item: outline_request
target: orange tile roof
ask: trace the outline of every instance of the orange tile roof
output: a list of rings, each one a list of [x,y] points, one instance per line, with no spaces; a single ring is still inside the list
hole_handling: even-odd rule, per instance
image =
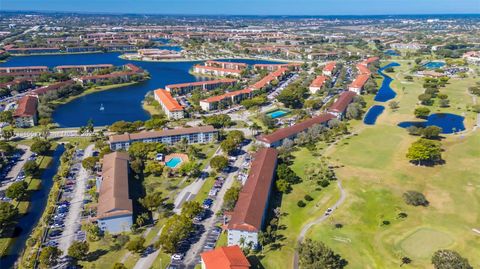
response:
[[[133,211],[132,199],[129,199],[128,176],[128,167],[129,155],[125,152],[112,152],[114,153],[106,154],[103,158],[102,177],[103,179],[99,190],[99,195],[97,207],[97,218],[99,219],[122,215],[131,215]]]
[[[204,63],[208,64],[212,64],[227,65],[231,65],[241,67],[247,67],[247,64],[245,63],[236,62],[220,61],[209,60]]]
[[[228,69],[216,67],[210,66],[199,65],[195,65],[195,68],[198,68],[213,71],[220,71],[232,73],[239,73],[239,75],[242,71],[243,70],[232,69]]]
[[[361,74],[366,74],[370,75],[371,73],[371,72],[368,68],[367,66],[361,64],[357,64],[358,73]]]
[[[253,91],[249,88],[248,88],[240,90],[231,92],[229,92],[224,94],[211,97],[202,100],[199,102],[204,102],[208,103],[217,102],[221,101],[225,99],[244,94],[249,94]]]
[[[214,250],[201,253],[201,259],[205,265],[206,269],[246,269],[250,268],[250,264],[247,259],[238,245],[233,245],[235,246],[220,247]]]
[[[327,63],[323,69],[323,71],[331,72],[335,69],[336,65],[336,62],[331,62]]]
[[[379,57],[371,57],[366,59],[361,63],[367,65],[374,62],[379,60]]]
[[[325,113],[318,116],[313,117],[308,119],[289,127],[281,128],[270,134],[266,134],[258,136],[257,140],[272,144],[284,139],[289,138],[297,134],[306,130],[316,124],[321,124],[326,123],[332,119],[336,117],[328,113]]]
[[[172,111],[178,111],[183,110],[183,107],[172,97],[170,92],[163,89],[158,89],[154,91],[154,94],[160,99],[161,103],[165,106],[167,110]]]
[[[342,92],[337,100],[329,107],[328,111],[341,113],[345,111],[347,107],[353,100],[353,99],[356,95],[356,93],[351,91],[344,91],[346,92]]]
[[[30,95],[27,95],[23,97],[18,101],[18,105],[13,115],[15,117],[21,117],[34,116],[37,112],[38,98],[34,96]]]
[[[215,80],[201,81],[193,82],[174,84],[166,85],[166,88],[178,88],[192,86],[200,86],[213,84],[228,83],[233,83],[237,81],[238,80],[232,79],[217,79],[219,80]]]
[[[288,71],[288,69],[284,67],[282,67],[270,73],[260,80],[252,85],[251,88],[260,89],[262,88],[272,81],[276,79]]]
[[[365,74],[361,74],[356,77],[356,78],[350,85],[350,87],[358,88],[362,88],[368,80],[370,77],[370,75]]]
[[[322,75],[321,75],[319,76],[318,76],[311,82],[310,87],[319,87],[319,88],[323,86],[323,85],[327,79],[327,77]]]
[[[273,148],[262,148],[255,153],[247,180],[239,195],[239,197],[234,209],[232,217],[228,225],[228,230],[237,230],[255,232],[261,231],[263,218],[275,172],[276,162],[278,154],[277,150]]]

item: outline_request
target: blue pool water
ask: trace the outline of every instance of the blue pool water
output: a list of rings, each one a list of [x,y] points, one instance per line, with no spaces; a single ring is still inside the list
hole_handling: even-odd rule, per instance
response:
[[[384,51],[385,56],[386,55],[393,56],[401,56],[394,50],[388,50]]]
[[[380,105],[374,105],[369,109],[364,118],[363,123],[369,125],[374,125],[379,115],[384,111],[385,107]]]
[[[66,104],[58,106],[52,115],[53,120],[62,127],[73,127],[84,126],[90,118],[93,120],[95,126],[104,126],[120,120],[131,121],[149,119],[149,114],[143,110],[141,104],[146,93],[164,87],[169,84],[189,82],[207,79],[203,77],[197,77],[189,74],[189,69],[199,61],[181,62],[150,62],[132,61],[124,60],[119,58],[120,53],[92,53],[90,54],[48,55],[13,57],[4,63],[0,63],[0,66],[28,66],[35,65],[52,67],[60,65],[105,64],[109,63],[117,66],[132,63],[146,70],[150,73],[150,79],[142,83],[110,90],[90,94],[76,99]],[[233,60],[249,64],[278,63],[264,60],[238,59]],[[103,103],[104,110],[99,111]]]
[[[445,64],[444,62],[432,61],[430,62],[429,62],[425,64],[424,65],[425,68],[430,69],[435,69],[440,68],[446,65]]]
[[[390,85],[393,80],[394,79],[390,77],[384,73],[382,72],[386,69],[392,67],[400,66],[400,64],[395,62],[393,62],[379,69],[378,72],[384,79],[383,78],[382,84],[375,97],[374,100],[378,102],[385,102],[395,98],[396,94],[394,90],[392,89]]]
[[[165,163],[166,166],[172,168],[176,168],[181,162],[182,164],[182,159],[178,157],[174,157],[169,160],[169,161]]]
[[[288,111],[281,110],[277,110],[275,111],[274,111],[267,113],[268,116],[274,119],[282,117],[289,113]]]
[[[406,128],[413,126],[421,127],[423,128],[429,126],[437,126],[442,128],[442,134],[449,134],[465,130],[464,121],[464,117],[455,114],[445,113],[439,113],[435,114],[431,114],[426,121],[412,121],[402,122],[398,124],[399,127]]]

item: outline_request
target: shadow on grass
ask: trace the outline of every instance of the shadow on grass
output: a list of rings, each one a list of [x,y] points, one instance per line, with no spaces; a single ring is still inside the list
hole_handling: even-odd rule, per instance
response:
[[[97,250],[96,250],[87,254],[86,261],[91,262],[93,262],[97,260],[104,255],[108,253],[108,251],[104,249],[99,249]]]

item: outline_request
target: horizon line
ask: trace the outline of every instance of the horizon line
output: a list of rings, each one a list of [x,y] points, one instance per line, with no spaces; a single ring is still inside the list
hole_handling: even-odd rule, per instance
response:
[[[480,16],[480,13],[398,13],[388,14],[384,13],[364,14],[324,14],[322,15],[304,14],[289,15],[285,14],[230,14],[226,13],[212,14],[178,13],[140,13],[118,12],[110,12],[106,11],[102,12],[94,11],[71,11],[49,10],[27,10],[8,9],[4,10],[0,10],[0,13],[16,12],[17,13],[22,12],[45,13],[67,13],[93,15],[139,15],[172,16],[259,16],[267,16],[290,17],[319,17],[326,16],[324,17],[335,16],[360,16],[358,17],[367,16],[418,16],[427,15],[431,16],[460,15],[473,15]]]

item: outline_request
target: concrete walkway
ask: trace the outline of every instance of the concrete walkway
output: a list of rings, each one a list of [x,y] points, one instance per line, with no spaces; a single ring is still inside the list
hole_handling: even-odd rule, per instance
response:
[[[70,203],[70,209],[65,219],[65,225],[62,237],[60,237],[59,242],[59,249],[63,251],[64,254],[67,254],[68,249],[71,245],[75,239],[76,232],[80,229],[81,223],[81,219],[83,207],[83,202],[85,195],[87,183],[90,173],[82,167],[81,167],[76,179],[73,197]],[[85,149],[84,154],[82,160],[88,157],[92,156],[94,145],[92,144]],[[76,162],[81,165],[81,159]]]
[[[329,215],[325,215],[325,214],[318,218],[308,223],[304,226],[303,227],[298,237],[296,242],[297,246],[304,240],[305,236],[310,229],[315,225],[317,225],[321,223],[330,217],[340,205],[344,202],[346,197],[346,193],[341,184],[341,180],[337,180],[337,185],[340,191],[340,197],[334,205],[329,208],[333,209],[333,210]],[[298,269],[299,267],[299,256],[297,251],[295,250],[293,265],[293,269]]]

